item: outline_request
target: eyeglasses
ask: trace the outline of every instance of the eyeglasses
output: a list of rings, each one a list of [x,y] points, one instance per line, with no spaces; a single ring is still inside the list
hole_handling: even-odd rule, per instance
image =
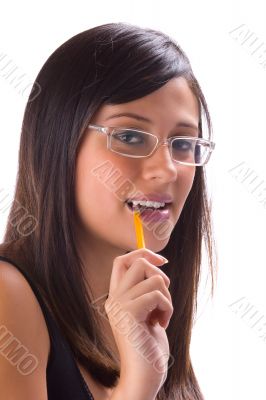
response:
[[[94,129],[99,132],[107,135],[107,148],[111,151],[126,157],[139,158],[147,157],[153,154],[160,144],[165,144],[169,146],[170,154],[173,161],[180,164],[194,166],[201,166],[207,163],[215,147],[215,143],[211,141],[202,138],[185,136],[177,136],[166,139],[159,140],[158,137],[150,133],[135,129],[119,127],[106,127],[89,123],[88,128]]]

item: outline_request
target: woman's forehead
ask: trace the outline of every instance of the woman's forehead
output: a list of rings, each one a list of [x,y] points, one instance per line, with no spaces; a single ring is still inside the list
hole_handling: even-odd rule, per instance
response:
[[[180,77],[181,78],[173,78],[163,86],[155,91],[147,95],[129,102],[117,104],[105,104],[101,106],[95,114],[93,120],[96,121],[100,119],[102,123],[110,124],[130,118],[148,125],[152,125],[160,117],[183,119],[186,114],[188,120],[187,122],[196,127],[198,126],[199,114],[199,104],[198,100],[190,88],[187,82],[184,78]]]

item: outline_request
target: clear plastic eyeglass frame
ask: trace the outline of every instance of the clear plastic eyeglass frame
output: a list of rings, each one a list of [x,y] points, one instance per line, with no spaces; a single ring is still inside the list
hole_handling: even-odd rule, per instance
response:
[[[179,164],[193,166],[201,166],[205,165],[209,161],[211,154],[215,147],[215,143],[212,141],[206,139],[186,136],[177,136],[166,139],[159,140],[158,137],[148,132],[140,130],[134,128],[114,127],[109,127],[98,125],[92,124],[88,124],[87,128],[95,130],[99,132],[107,135],[107,148],[111,151],[126,157],[135,158],[145,158],[151,156],[156,150],[160,144],[168,145],[170,151],[171,147],[171,144],[174,139],[189,139],[193,141],[204,145],[208,147],[208,153],[204,162],[200,163],[192,163],[181,161],[176,160],[172,157],[171,150],[170,154],[173,161]],[[147,155],[132,155],[126,154],[113,150],[111,146],[111,137],[113,133],[117,130],[121,130],[126,131],[131,131],[143,133],[152,136],[156,139],[156,144],[153,150]]]

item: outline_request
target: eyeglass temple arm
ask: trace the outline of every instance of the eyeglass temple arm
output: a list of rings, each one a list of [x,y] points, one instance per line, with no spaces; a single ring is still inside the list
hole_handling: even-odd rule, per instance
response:
[[[91,128],[97,130],[99,132],[107,134],[105,133],[107,133],[107,129],[109,128],[99,126],[97,125],[90,124],[89,123],[88,128]]]

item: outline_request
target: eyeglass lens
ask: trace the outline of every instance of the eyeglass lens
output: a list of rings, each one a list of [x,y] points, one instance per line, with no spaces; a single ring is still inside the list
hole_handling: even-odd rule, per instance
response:
[[[131,156],[146,156],[152,153],[156,145],[157,141],[155,137],[149,134],[136,131],[130,129],[126,130],[120,129],[122,130],[116,129],[111,136],[111,148],[116,152]],[[176,138],[172,142],[171,150],[172,158],[177,161],[200,164],[206,160],[209,150],[208,144],[196,142],[196,140]]]

